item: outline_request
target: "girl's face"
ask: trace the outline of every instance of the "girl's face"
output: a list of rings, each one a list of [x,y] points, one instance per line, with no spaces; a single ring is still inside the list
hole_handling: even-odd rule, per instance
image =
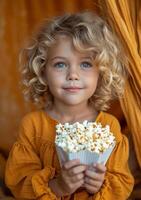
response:
[[[49,88],[54,98],[54,102],[56,105],[73,106],[77,106],[85,104],[85,106],[88,102],[88,99],[93,95],[96,89],[98,80],[99,72],[98,68],[93,64],[94,59],[93,61],[92,53],[90,52],[81,53],[74,48],[72,41],[70,37],[63,35],[65,36],[58,36],[57,35],[55,44],[52,45],[49,50],[48,55],[48,59],[45,72],[45,77]]]

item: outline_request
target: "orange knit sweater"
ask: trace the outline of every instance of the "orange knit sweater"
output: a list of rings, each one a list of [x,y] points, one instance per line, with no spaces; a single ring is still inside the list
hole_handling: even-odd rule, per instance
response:
[[[111,155],[106,165],[107,171],[105,177],[104,183],[99,192],[94,195],[91,195],[86,192],[86,190],[77,191],[71,196],[61,198],[57,198],[48,186],[48,181],[58,175],[60,171],[60,167],[57,155],[55,150],[55,146],[54,142],[55,138],[55,126],[57,122],[49,117],[44,111],[37,111],[29,114],[24,117],[21,123],[18,141],[14,144],[10,153],[6,168],[6,175],[5,179],[7,185],[17,199],[27,199],[50,200],[56,200],[62,199],[67,200],[71,199],[76,200],[126,200],[130,194],[132,190],[134,181],[132,176],[128,167],[128,156],[129,150],[127,138],[121,134],[119,124],[116,118],[111,115],[104,112],[100,112],[96,120],[97,122],[101,122],[102,126],[103,125],[109,124],[116,138],[116,146]]]

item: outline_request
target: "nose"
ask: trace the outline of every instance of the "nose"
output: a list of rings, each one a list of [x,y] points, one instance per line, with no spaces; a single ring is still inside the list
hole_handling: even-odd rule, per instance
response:
[[[72,66],[74,67],[71,67],[68,69],[67,80],[79,80],[79,68],[78,70],[76,66]]]

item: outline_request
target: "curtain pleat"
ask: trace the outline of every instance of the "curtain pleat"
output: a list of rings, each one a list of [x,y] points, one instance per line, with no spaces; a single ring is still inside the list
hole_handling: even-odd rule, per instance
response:
[[[126,87],[124,97],[120,101],[129,129],[132,135],[133,140],[136,154],[139,165],[141,168],[141,120],[140,122],[141,114],[141,1],[139,0],[99,0],[101,11],[107,18],[109,22],[117,33],[121,39],[124,47],[127,52],[127,55],[129,59],[129,68],[128,66],[129,74],[129,78]]]

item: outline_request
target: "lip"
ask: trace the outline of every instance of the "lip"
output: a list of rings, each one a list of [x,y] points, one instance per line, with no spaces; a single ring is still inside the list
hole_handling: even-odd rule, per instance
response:
[[[68,88],[63,88],[64,90],[70,92],[74,93],[79,91],[83,88],[77,87],[66,87]]]

